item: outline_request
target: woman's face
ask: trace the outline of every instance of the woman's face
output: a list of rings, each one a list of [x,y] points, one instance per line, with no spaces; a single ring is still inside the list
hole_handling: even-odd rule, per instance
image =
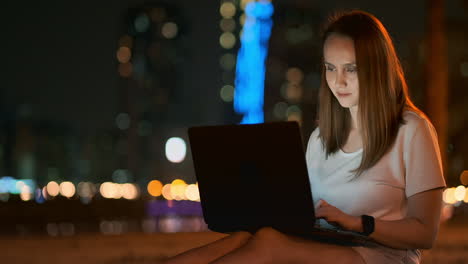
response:
[[[339,102],[342,107],[349,108],[358,106],[359,92],[359,87],[355,55],[354,42],[351,38],[333,33],[325,40],[324,47],[324,60],[326,75],[326,80],[330,89]]]

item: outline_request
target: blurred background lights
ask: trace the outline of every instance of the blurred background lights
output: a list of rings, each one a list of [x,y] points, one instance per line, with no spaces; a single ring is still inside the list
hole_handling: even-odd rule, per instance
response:
[[[174,199],[178,201],[186,199],[185,198],[185,192],[187,185],[184,181],[180,179],[175,179],[171,184],[171,197]]]
[[[468,170],[466,170],[462,172],[460,176],[460,182],[464,185],[468,185]]]
[[[173,137],[169,139],[168,139],[165,146],[165,150],[166,158],[170,161],[174,163],[178,163],[182,162],[185,158],[186,154],[186,144],[184,140],[178,137]]]
[[[119,62],[122,63],[126,63],[130,61],[131,55],[131,51],[128,47],[124,46],[123,46],[119,48],[116,55]]]
[[[173,200],[173,198],[171,194],[171,184],[165,184],[162,189],[162,193],[163,197],[167,200]]]
[[[464,186],[460,185],[461,186],[456,187],[454,192],[454,196],[456,201],[463,201],[465,197],[466,192],[466,188]]]
[[[162,195],[162,190],[163,186],[161,182],[158,180],[153,180],[149,182],[147,188],[148,192],[151,196],[158,197]]]
[[[129,200],[134,200],[139,197],[139,192],[138,188],[135,184],[127,183],[126,183],[121,185],[122,197]]]
[[[124,183],[131,182],[132,180],[132,176],[130,171],[125,169],[118,169],[114,171],[112,175],[112,180],[117,183]]]
[[[38,188],[34,191],[34,198],[36,202],[40,204],[45,202],[45,198],[43,194],[42,189]]]
[[[293,67],[291,68],[289,68],[286,73],[286,78],[289,82],[298,83],[302,82],[302,81],[304,77],[302,70],[298,69],[300,68]]]
[[[150,23],[150,21],[147,15],[145,14],[139,14],[141,15],[137,16],[134,22],[134,26],[136,31],[140,33],[147,31],[149,27]]]
[[[52,181],[47,184],[47,191],[48,195],[54,197],[58,195],[60,189],[58,183],[54,181]]]
[[[11,190],[15,188],[16,188],[16,184],[14,179],[11,177],[7,177],[9,176],[0,178],[0,193],[10,193],[10,189]]]
[[[118,69],[118,73],[119,71],[120,76],[127,78],[131,76],[133,71],[133,66],[131,62],[126,62],[128,63],[123,63],[119,64]]]
[[[293,103],[299,102],[302,97],[303,91],[302,92],[302,87],[299,83],[289,82],[285,82],[281,87],[281,95],[286,99],[291,102],[295,102]]]
[[[219,42],[222,47],[226,49],[230,49],[234,47],[236,43],[236,38],[234,34],[230,32],[224,32],[220,37]]]
[[[189,184],[185,190],[185,194],[186,198],[192,201],[199,201],[200,199],[198,186],[195,184]]]
[[[274,105],[273,111],[275,118],[282,120],[284,120],[287,116],[286,117],[286,112],[288,108],[288,104],[284,102],[279,102]]]
[[[221,88],[220,93],[220,95],[223,101],[226,102],[232,102],[234,98],[234,87],[231,85],[225,85]]]
[[[96,191],[94,184],[90,182],[80,182],[77,187],[78,191],[78,195],[83,198],[87,198],[89,199],[93,197]]]
[[[66,182],[62,182],[59,187],[60,187],[60,194],[65,197],[70,198],[74,196],[75,192],[75,187],[73,183],[68,181],[64,181]]]
[[[24,201],[28,201],[32,199],[33,197],[32,191],[30,187],[28,185],[24,185],[21,187],[20,198]]]
[[[161,33],[165,38],[170,39],[171,39],[177,36],[178,30],[178,25],[172,22],[168,22],[164,24],[161,29]]]
[[[226,18],[230,18],[234,16],[236,12],[236,8],[234,4],[231,2],[224,2],[220,7],[220,13],[222,17]]]
[[[227,54],[222,55],[220,59],[220,66],[225,70],[231,70],[235,67],[236,61],[235,55],[230,53],[225,53]]]
[[[230,32],[234,31],[236,27],[236,23],[234,19],[230,18],[226,19],[227,18],[223,18],[220,22],[220,27],[222,31],[226,32]]]
[[[128,129],[130,126],[130,116],[126,113],[119,113],[116,118],[116,124],[119,129],[124,130]]]
[[[121,198],[122,194],[121,196],[120,186],[117,184],[110,182],[103,182],[100,187],[100,191],[101,195],[105,198],[112,199],[117,199]]]

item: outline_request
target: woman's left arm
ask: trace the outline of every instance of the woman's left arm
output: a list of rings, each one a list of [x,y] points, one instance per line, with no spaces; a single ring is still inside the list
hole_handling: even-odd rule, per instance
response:
[[[387,221],[375,219],[375,227],[374,232],[369,236],[374,240],[389,247],[403,249],[413,248],[416,249],[428,249],[432,247],[438,232],[442,203],[442,195],[443,189],[439,188],[418,193],[408,197],[408,205],[407,216],[400,220]],[[316,207],[316,217],[322,218],[333,224],[338,225],[347,230],[358,232],[363,232],[361,217],[348,215],[332,205],[329,204],[325,201],[321,200]]]
[[[408,198],[408,211],[407,215],[404,219],[392,221],[379,220],[375,219],[375,231],[369,236],[381,244],[396,248],[400,248],[404,249],[409,248],[428,249],[432,247],[435,241],[439,227],[442,204],[442,194],[443,190],[439,188],[418,193],[413,195]],[[362,228],[362,224],[359,226]]]

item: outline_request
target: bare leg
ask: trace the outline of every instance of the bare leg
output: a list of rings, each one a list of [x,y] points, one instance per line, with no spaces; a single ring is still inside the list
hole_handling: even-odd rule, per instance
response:
[[[208,263],[217,259],[240,247],[246,243],[250,238],[251,234],[247,232],[237,232],[223,238],[203,246],[189,250],[166,260],[165,264],[180,264],[184,263],[197,264],[197,263],[204,264]]]
[[[363,260],[359,254],[349,247],[322,243],[283,234],[272,228],[262,228],[246,244],[235,250],[212,262],[214,264],[247,263],[306,263],[323,264],[327,263],[358,264],[364,264]]]

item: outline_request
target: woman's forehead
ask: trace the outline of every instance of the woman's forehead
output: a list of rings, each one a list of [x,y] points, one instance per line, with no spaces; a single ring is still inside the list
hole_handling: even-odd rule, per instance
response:
[[[344,36],[335,34],[331,34],[326,40],[323,47],[324,53],[324,59],[326,63],[342,65],[348,65],[355,64],[355,55],[354,42],[351,38]]]

